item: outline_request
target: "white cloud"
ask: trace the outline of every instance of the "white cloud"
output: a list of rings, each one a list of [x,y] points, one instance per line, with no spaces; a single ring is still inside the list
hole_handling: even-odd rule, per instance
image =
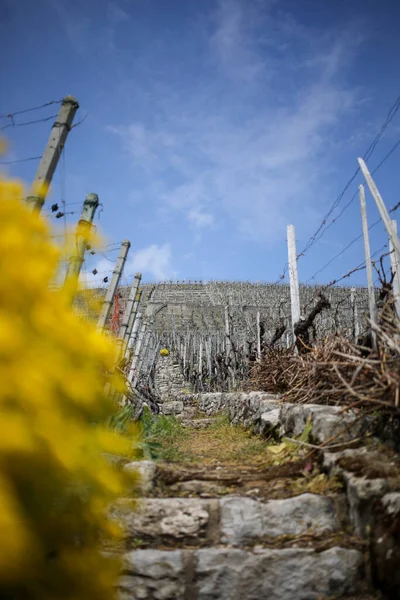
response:
[[[231,83],[215,78],[197,94],[180,101],[172,91],[164,90],[163,105],[154,122],[162,124],[161,128],[140,122],[113,129],[122,137],[126,149],[135,161],[135,168],[142,170],[148,184],[141,188],[142,195],[159,199],[159,209],[164,216],[177,212],[200,228],[208,226],[222,216],[225,223],[233,224],[244,237],[272,242],[284,238],[286,223],[297,218],[304,228],[313,226],[321,210],[320,186],[324,180],[323,174],[330,169],[329,160],[335,145],[336,129],[358,104],[358,92],[344,83],[343,73],[354,54],[358,41],[343,33],[321,33],[301,26],[281,11],[268,11],[276,3],[253,0],[220,0],[214,21],[214,29],[209,38],[210,55],[221,64]]]
[[[131,275],[136,272],[140,272],[145,275],[146,274],[151,275],[154,279],[159,281],[169,278],[176,278],[177,274],[173,269],[171,263],[172,257],[172,253],[170,244],[166,243],[162,245],[154,244],[140,250],[136,251],[130,259],[128,259],[125,271],[127,274]]]
[[[201,207],[194,207],[188,212],[187,216],[188,220],[192,222],[196,226],[200,228],[205,227],[211,226],[214,222],[214,218],[212,214],[203,211]]]

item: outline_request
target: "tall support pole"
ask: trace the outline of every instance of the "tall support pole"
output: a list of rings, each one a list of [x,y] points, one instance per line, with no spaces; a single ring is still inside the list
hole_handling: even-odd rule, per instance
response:
[[[129,321],[128,326],[127,335],[126,337],[127,351],[129,351],[129,348],[132,347],[132,341],[134,326],[138,312],[142,296],[142,290],[139,290],[136,295],[133,307]]]
[[[144,321],[138,335],[137,341],[135,345],[134,353],[131,368],[133,371],[133,386],[136,387],[138,380],[139,372],[139,366],[141,358],[141,352],[147,329],[147,323],[148,322]]]
[[[394,253],[397,255],[396,260],[400,263],[400,242],[392,224],[390,217],[383,200],[375,183],[363,159],[359,158],[358,161],[367,183],[378,209],[382,220],[384,224],[394,249]]]
[[[201,377],[202,369],[203,348],[203,343],[204,342],[200,341],[199,348],[199,358],[198,365],[199,377]]]
[[[133,354],[132,361],[128,376],[128,380],[131,381],[133,380],[142,342],[143,337],[142,332],[143,327],[142,326],[142,313],[138,313],[137,318],[135,322],[133,330],[132,337],[135,335],[135,342],[133,348]]]
[[[128,358],[130,353],[130,350],[134,348],[138,335],[138,333],[140,329],[142,320],[142,316],[141,313],[138,313],[134,323],[131,335],[126,352],[125,357]]]
[[[372,343],[373,349],[376,349],[376,333],[374,326],[376,323],[376,308],[372,268],[371,258],[369,237],[367,216],[365,194],[364,186],[360,184],[359,189],[360,204],[361,210],[362,226],[364,242],[365,258],[366,263],[367,283],[368,287],[369,309],[370,319],[372,327],[371,333],[372,337]]]
[[[226,339],[225,348],[226,358],[228,358],[230,354],[231,350],[230,332],[229,305],[226,305],[224,309],[225,325],[225,341]]]
[[[40,162],[31,190],[31,195],[27,197],[26,201],[33,209],[40,212],[45,201],[48,189],[51,183],[60,156],[77,110],[79,107],[78,101],[72,96],[66,96],[63,100],[56,120],[53,125],[52,130],[47,145]]]
[[[288,258],[290,283],[291,308],[293,340],[294,338],[294,326],[300,319],[300,303],[299,288],[297,264],[296,242],[295,237],[295,229],[293,225],[287,225]]]
[[[359,326],[358,313],[358,309],[355,296],[356,288],[352,287],[350,291],[350,301],[352,313],[352,334],[354,342],[357,343],[359,336]]]
[[[396,312],[399,319],[400,317],[400,261],[398,256],[394,250],[393,244],[390,239],[390,247],[389,247],[391,254],[390,253],[391,269],[394,274],[393,285],[393,293],[395,302]],[[392,220],[391,223],[397,237],[397,224],[396,220]]]
[[[119,331],[118,336],[125,344],[128,342],[129,336],[128,332],[130,321],[131,316],[134,306],[135,301],[137,294],[138,289],[141,279],[141,273],[136,273],[131,286],[127,302],[122,320]]]
[[[110,283],[105,296],[100,313],[97,324],[98,329],[104,329],[110,314],[114,297],[119,284],[128,253],[130,248],[130,244],[129,240],[124,240],[121,245],[120,251],[115,266]]]
[[[71,301],[73,301],[78,285],[78,279],[84,259],[85,252],[87,248],[94,217],[99,204],[99,200],[97,194],[89,193],[84,202],[80,218],[76,230],[75,242],[73,250],[69,259],[64,285],[71,297]]]
[[[257,341],[257,362],[261,362],[261,338],[260,317],[260,312],[258,309],[256,316],[256,321]]]

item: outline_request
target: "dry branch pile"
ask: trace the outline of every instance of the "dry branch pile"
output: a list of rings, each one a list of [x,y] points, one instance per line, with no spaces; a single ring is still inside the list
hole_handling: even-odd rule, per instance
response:
[[[400,413],[399,397],[400,391],[400,326],[387,321],[376,328],[378,343],[378,352],[372,352],[369,348],[358,346],[342,337],[331,337],[318,344],[309,353],[293,357],[293,349],[281,350],[270,349],[266,354],[262,362],[253,369],[247,388],[253,390],[261,390],[282,394],[284,400],[293,403],[311,403],[349,406],[372,410],[381,408]]]

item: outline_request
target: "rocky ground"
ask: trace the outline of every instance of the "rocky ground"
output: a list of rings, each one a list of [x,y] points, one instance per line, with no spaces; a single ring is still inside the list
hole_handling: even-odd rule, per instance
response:
[[[323,600],[346,597],[355,599],[400,598],[396,566],[399,562],[398,533],[400,508],[399,461],[396,455],[373,440],[353,445],[346,438],[330,452],[315,451],[310,418],[311,409],[303,408],[301,428],[285,406],[279,409],[280,432],[274,424],[273,435],[256,436],[240,424],[232,424],[226,404],[222,416],[210,409],[210,398],[188,397],[165,406],[165,413],[180,413],[175,417],[151,417],[145,433],[145,447],[153,459],[127,464],[124,469],[141,471],[141,499],[123,498],[113,510],[114,516],[124,525],[125,537],[119,550],[124,554],[124,569],[119,588],[119,600]],[[320,423],[316,429],[329,437],[327,426]],[[325,419],[337,431],[334,413]],[[272,411],[276,410],[276,399],[270,399]],[[382,597],[373,584],[377,584],[386,595]],[[379,503],[380,509],[373,514],[373,504]],[[366,476],[362,464],[370,469]],[[320,410],[315,422],[322,419]]]

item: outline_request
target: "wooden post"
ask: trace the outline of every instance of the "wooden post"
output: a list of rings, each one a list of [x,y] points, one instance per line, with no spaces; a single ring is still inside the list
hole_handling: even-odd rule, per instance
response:
[[[136,273],[131,286],[121,325],[119,330],[118,337],[122,340],[124,344],[127,344],[130,335],[128,332],[130,322],[130,318],[133,310],[136,297],[141,278],[141,273]]]
[[[26,198],[26,202],[35,210],[40,212],[45,201],[48,189],[51,183],[59,158],[72,124],[74,117],[79,106],[78,102],[73,96],[66,96],[63,100],[56,120],[53,126],[47,145],[40,162],[31,190],[31,194]]]
[[[92,193],[87,195],[82,208],[81,216],[76,229],[75,240],[75,244],[69,260],[64,283],[64,287],[70,295],[72,303],[75,296],[78,285],[78,279],[84,259],[85,252],[87,248],[93,221],[99,202],[97,194]]]
[[[133,348],[134,348],[140,328],[142,319],[142,314],[138,313],[134,323],[131,335],[125,355],[127,359],[129,356],[129,351]]]
[[[368,226],[367,218],[365,194],[364,185],[359,185],[359,193],[361,210],[362,226],[364,241],[364,245],[366,266],[368,290],[370,320],[372,325],[371,329],[372,341],[372,345],[373,349],[376,349],[376,333],[374,326],[376,323],[376,308],[372,268],[370,249]]]
[[[261,362],[261,341],[260,337],[261,333],[260,326],[260,312],[259,310],[257,311],[256,320],[257,342],[257,362]]]
[[[110,314],[113,301],[123,270],[130,247],[130,243],[129,240],[124,240],[121,245],[121,246],[118,258],[116,262],[112,277],[103,302],[99,318],[97,324],[98,329],[104,329]]]
[[[393,293],[395,302],[396,312],[399,319],[400,317],[400,263],[399,258],[394,249],[392,241],[390,239],[390,246],[389,248],[391,253],[390,255],[391,269],[394,274],[393,285]],[[392,219],[391,223],[394,231],[397,237],[397,221]]]
[[[136,296],[131,314],[129,321],[126,339],[127,349],[128,354],[129,352],[129,348],[133,345],[131,344],[134,326],[138,312],[142,296],[142,290],[139,290],[136,295]]]
[[[300,319],[300,304],[299,289],[297,265],[296,241],[295,238],[295,229],[293,225],[288,225],[287,228],[288,254],[288,258],[290,282],[291,309],[292,323],[292,331],[294,340],[295,340],[294,333],[294,326]]]
[[[128,380],[131,381],[134,379],[135,371],[139,356],[143,338],[144,332],[142,334],[143,328],[145,331],[145,325],[142,326],[142,313],[138,313],[137,318],[135,322],[133,333],[135,333],[135,344],[133,347],[133,355],[130,370],[128,376]]]
[[[229,309],[229,305],[226,305],[224,309],[225,325],[225,348],[226,358],[228,358],[230,354],[231,350],[230,333]]]
[[[202,368],[202,359],[203,349],[203,345],[202,341],[200,341],[199,348],[199,359],[198,364],[199,378],[201,378]]]
[[[358,160],[359,164],[378,209],[382,220],[384,224],[395,252],[397,256],[396,259],[400,263],[400,242],[398,238],[397,233],[394,229],[390,217],[383,200],[375,183],[363,159],[359,158]]]
[[[355,343],[357,343],[359,336],[358,308],[355,300],[355,296],[356,288],[352,287],[350,291],[350,301],[352,312],[352,333]]]

